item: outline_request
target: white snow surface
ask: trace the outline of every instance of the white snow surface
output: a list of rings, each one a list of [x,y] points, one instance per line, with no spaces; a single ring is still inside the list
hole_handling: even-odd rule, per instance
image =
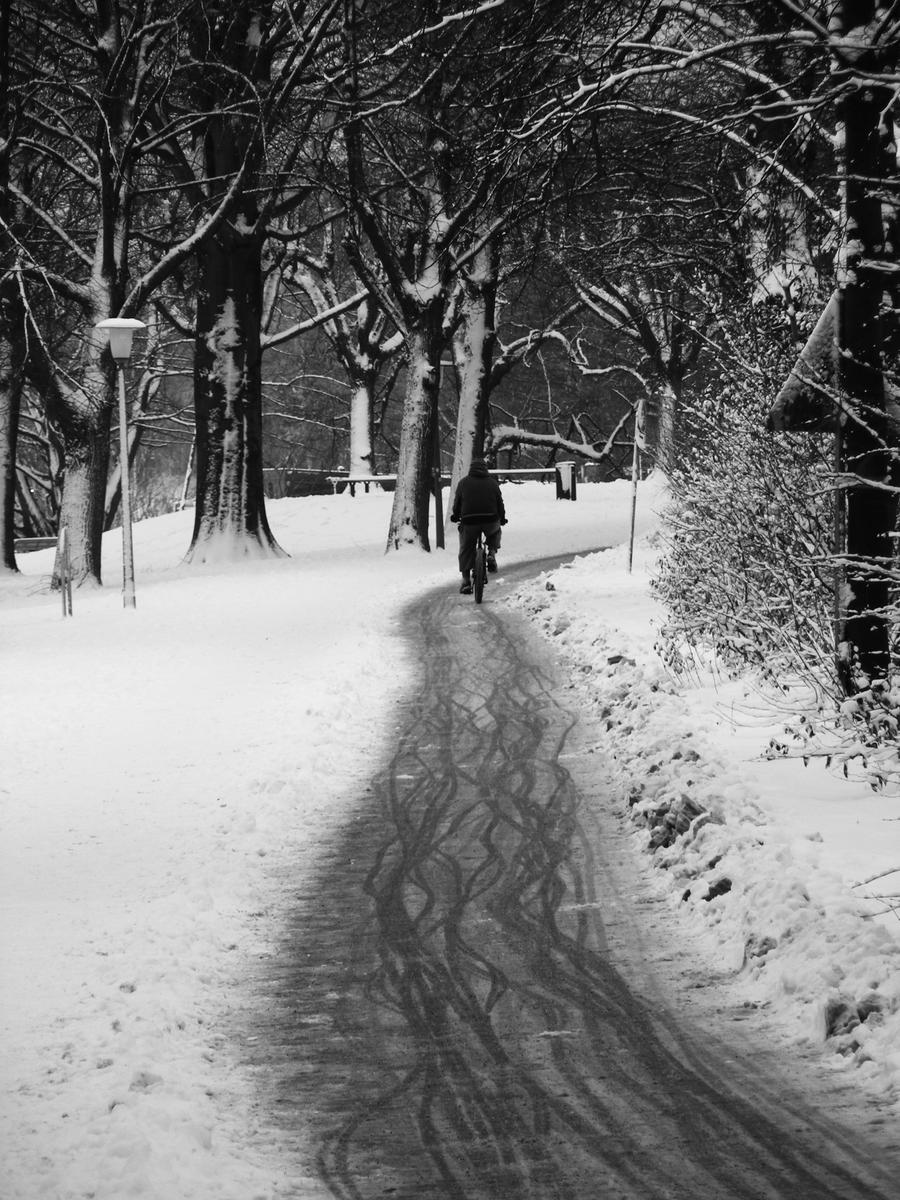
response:
[[[0,1022],[3,1054],[0,1114],[0,1195],[5,1200],[214,1200],[253,1200],[322,1194],[315,1181],[297,1178],[290,1149],[260,1123],[252,1084],[227,1033],[246,1004],[249,966],[271,951],[282,915],[279,869],[289,862],[300,884],[315,869],[318,845],[344,818],[391,742],[393,703],[414,680],[397,627],[403,605],[432,586],[456,587],[455,530],[448,530],[448,551],[383,553],[392,496],[376,493],[269,502],[270,523],[289,558],[186,568],[190,511],[136,524],[137,610],[122,607],[120,533],[104,539],[105,588],[76,591],[71,620],[47,587],[50,553],[20,556],[21,576],[0,578],[0,716],[4,737],[0,805]],[[896,891],[897,875],[863,889],[853,884],[900,865],[898,801],[796,762],[765,762],[761,756],[776,717],[743,701],[740,687],[699,676],[686,685],[666,676],[653,649],[658,612],[647,589],[660,485],[651,479],[640,489],[636,570],[626,573],[624,548],[588,553],[627,537],[630,484],[581,485],[577,502],[556,501],[550,485],[508,485],[502,564],[552,554],[579,553],[575,564],[509,594],[571,663],[579,698],[601,729],[626,793],[641,790],[638,809],[671,790],[687,791],[715,815],[654,859],[665,861],[673,914],[697,955],[728,960],[750,1003],[768,1006],[792,1039],[815,1043],[867,1086],[896,1101],[900,1082],[900,926],[894,913],[878,917],[867,890]],[[832,998],[867,1003],[873,994],[882,1010],[824,1046],[824,1010]],[[732,890],[707,902],[702,893],[727,874]]]

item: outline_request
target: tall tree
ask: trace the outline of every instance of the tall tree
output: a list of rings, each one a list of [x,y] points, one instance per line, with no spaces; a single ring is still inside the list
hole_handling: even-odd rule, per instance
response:
[[[893,586],[887,573],[894,554],[890,538],[896,522],[897,502],[893,488],[898,481],[898,427],[889,414],[885,381],[886,348],[893,339],[897,319],[892,286],[897,270],[897,206],[900,183],[895,142],[896,73],[900,62],[900,22],[893,7],[870,0],[839,0],[833,11],[829,30],[836,100],[838,165],[841,194],[842,237],[838,274],[837,332],[840,398],[844,413],[842,461],[849,478],[846,494],[847,601],[839,634],[839,674],[845,690],[850,694],[888,680],[890,664],[887,610]]]
[[[194,392],[196,423],[196,486],[195,523],[188,558],[194,560],[235,552],[278,552],[265,512],[262,469],[262,376],[263,252],[266,233],[259,190],[264,141],[264,107],[271,78],[272,0],[261,5],[251,0],[225,5],[211,1],[200,6],[189,25],[196,109],[203,113],[201,183],[204,205],[215,208],[231,190],[228,219],[198,246]]]
[[[349,391],[349,439],[348,472],[353,476],[373,475],[375,464],[376,391],[380,375],[388,362],[397,357],[402,345],[402,335],[393,328],[376,295],[364,285],[349,263],[339,262],[337,229],[339,218],[335,217],[325,223],[318,252],[313,252],[309,237],[301,238],[292,250],[292,261],[285,274],[286,280],[298,286],[328,339],[335,357],[346,375]],[[294,330],[289,326],[269,336],[266,344],[277,345],[294,335]],[[300,328],[308,328],[311,322],[301,322]],[[370,270],[377,275],[377,267],[373,264]]]
[[[161,0],[130,4],[116,0],[95,0],[90,5],[68,5],[53,13],[33,0],[23,0],[16,68],[20,93],[22,134],[13,147],[11,190],[30,226],[23,238],[27,255],[20,268],[28,283],[26,370],[61,435],[64,454],[64,477],[59,520],[67,528],[73,574],[78,582],[101,580],[101,545],[110,457],[109,438],[115,390],[106,336],[95,329],[98,322],[110,316],[135,316],[152,293],[192,252],[197,230],[186,240],[161,240],[143,221],[160,216],[157,182],[147,167],[153,148],[149,115],[177,60],[177,12]],[[222,210],[205,218],[207,230],[225,215]]]
[[[197,476],[195,522],[189,558],[197,562],[224,554],[281,554],[267,522],[263,485],[262,420],[262,360],[267,236],[276,216],[303,200],[308,188],[294,174],[320,109],[315,97],[322,89],[322,55],[326,53],[342,0],[326,0],[308,5],[297,0],[207,0],[184,21],[189,32],[190,62],[185,71],[187,91],[199,114],[201,169],[197,178],[191,144],[170,146],[186,189],[195,196],[201,212],[228,205],[228,218],[198,242],[195,362],[194,374]]]
[[[472,459],[483,455],[488,424],[488,409],[491,375],[497,340],[497,305],[500,274],[501,241],[498,236],[485,236],[472,253],[469,267],[464,271],[460,282],[459,303],[460,313],[453,337],[453,359],[459,397],[450,494],[454,495],[458,483],[468,472]]]
[[[374,45],[378,40],[351,0],[345,7],[346,80],[343,97],[348,109],[344,130],[347,168],[346,197],[351,216],[348,248],[358,273],[374,291],[405,340],[406,376],[396,488],[387,540],[388,550],[410,545],[429,550],[428,518],[442,351],[449,333],[445,326],[455,271],[451,247],[472,200],[462,202],[465,212],[453,211],[451,149],[445,134],[449,114],[443,72],[447,57],[460,32],[442,25],[437,7],[427,1],[413,11],[421,23],[410,33],[420,65],[420,80],[411,97],[400,95],[395,103],[403,103],[389,124],[383,119],[376,125],[367,113],[367,82],[360,71],[361,44]],[[375,200],[396,169],[390,207]],[[375,274],[364,250],[369,244],[387,285]],[[409,87],[399,70],[393,79],[404,92]],[[426,34],[430,17],[439,28]]]
[[[18,250],[14,228],[14,204],[10,190],[10,157],[12,130],[9,78],[10,68],[9,53],[11,26],[11,4],[3,2],[0,6],[0,569],[16,570],[14,547],[14,516],[16,492],[16,471],[20,400],[23,381],[24,347],[24,315],[20,293],[21,281],[17,270]]]
[[[122,314],[129,288],[131,241],[137,196],[138,144],[141,111],[154,84],[153,65],[165,39],[156,13],[124,10],[116,0],[98,0],[84,9],[73,5],[53,15],[41,5],[27,5],[27,40],[22,46],[21,74],[31,70],[27,137],[19,140],[24,153],[33,157],[32,170],[20,176],[28,190],[17,194],[41,233],[41,247],[28,262],[31,294],[45,289],[50,299],[42,305],[35,296],[29,307],[29,372],[42,394],[63,439],[65,466],[60,522],[68,531],[74,579],[99,581],[114,383],[106,336],[94,328],[101,319]],[[70,367],[63,373],[54,357],[55,322],[74,320]]]
[[[380,5],[363,16],[352,2],[345,9],[347,202],[356,228],[360,270],[365,271],[365,245],[380,263],[387,284],[379,287],[382,302],[405,339],[407,366],[397,483],[386,548],[428,547],[429,493],[435,480],[434,450],[442,353],[457,325],[463,325],[456,347],[461,382],[477,391],[465,403],[465,446],[470,455],[478,422],[468,416],[481,404],[494,339],[486,323],[497,279],[496,260],[505,228],[514,220],[525,190],[513,184],[513,164],[531,148],[513,145],[511,130],[521,124],[523,114],[560,74],[558,27],[568,19],[568,11],[540,0],[527,3],[439,4],[432,0],[417,0],[416,4]],[[539,171],[524,172],[536,189]]]

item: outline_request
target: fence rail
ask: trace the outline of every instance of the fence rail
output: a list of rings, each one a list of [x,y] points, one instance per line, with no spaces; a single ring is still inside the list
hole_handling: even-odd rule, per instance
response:
[[[489,470],[489,474],[499,479],[508,479],[514,481],[518,478],[525,478],[554,480],[556,485],[556,495],[558,499],[576,500],[577,494],[575,462],[561,462],[544,468],[498,468]],[[333,493],[337,493],[339,488],[349,488],[351,496],[355,496],[357,486],[362,485],[367,494],[371,484],[396,483],[397,474],[391,473],[368,475],[331,474],[327,476],[327,482],[331,484]],[[442,476],[442,485],[451,482],[448,476]]]

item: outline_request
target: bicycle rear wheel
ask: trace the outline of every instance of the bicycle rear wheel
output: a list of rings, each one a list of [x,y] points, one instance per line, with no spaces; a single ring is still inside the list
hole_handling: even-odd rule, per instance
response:
[[[481,537],[476,546],[473,576],[473,592],[475,602],[481,604],[486,578],[486,557],[484,541]]]

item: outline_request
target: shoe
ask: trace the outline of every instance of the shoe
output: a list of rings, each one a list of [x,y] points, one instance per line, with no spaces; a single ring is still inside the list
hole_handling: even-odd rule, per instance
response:
[[[459,590],[460,594],[472,594],[473,589],[470,576],[467,574],[462,576],[462,582]]]
[[[497,569],[497,562],[495,557],[492,553],[487,556],[487,569],[489,573],[496,573]]]

